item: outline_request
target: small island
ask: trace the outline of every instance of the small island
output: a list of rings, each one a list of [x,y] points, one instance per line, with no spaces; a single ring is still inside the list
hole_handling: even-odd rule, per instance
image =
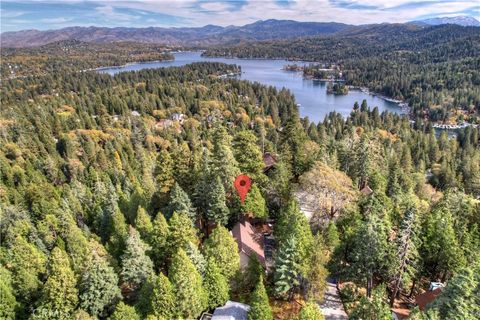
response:
[[[341,95],[345,95],[348,94],[348,85],[347,87],[344,83],[336,82],[329,82],[327,86],[327,94]]]

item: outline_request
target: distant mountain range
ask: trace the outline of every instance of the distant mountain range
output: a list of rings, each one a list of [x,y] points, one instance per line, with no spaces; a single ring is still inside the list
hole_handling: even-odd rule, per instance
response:
[[[422,20],[410,22],[413,24],[422,25],[432,25],[453,24],[463,26],[473,26],[478,27],[480,26],[480,22],[474,18],[469,16],[458,16],[454,17],[441,17]]]
[[[97,43],[124,42],[134,42],[155,43],[167,45],[186,45],[190,46],[224,44],[235,44],[242,41],[253,41],[283,39],[336,34],[343,34],[361,32],[365,27],[332,22],[301,22],[289,20],[277,20],[271,19],[241,26],[230,26],[224,27],[212,25],[196,28],[162,28],[158,27],[140,28],[131,28],[119,27],[115,28],[97,27],[68,27],[63,29],[42,31],[36,30],[27,30],[12,32],[5,32],[0,35],[0,42],[2,47],[28,47],[37,46],[64,40],[76,40]],[[452,23],[463,25],[479,25],[478,21],[468,17],[458,17],[456,18],[443,18],[418,21],[410,24],[420,27],[433,24]]]

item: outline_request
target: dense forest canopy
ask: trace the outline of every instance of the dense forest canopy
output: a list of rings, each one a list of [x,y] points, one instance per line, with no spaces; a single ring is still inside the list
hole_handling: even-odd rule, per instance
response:
[[[293,40],[280,40],[261,42],[250,42],[232,46],[211,48],[204,53],[208,56],[232,56],[242,58],[281,58],[329,63],[336,63],[341,69],[343,77],[348,85],[367,87],[371,90],[396,99],[407,100],[412,107],[416,118],[423,118],[428,115],[430,119],[436,121],[452,122],[467,120],[474,123],[480,122],[480,28],[448,25],[420,28],[409,25],[386,25],[364,26],[357,31],[322,37],[310,37]],[[463,111],[460,116],[459,110]]]
[[[53,72],[38,72],[26,77],[2,80],[0,120],[0,294],[0,318],[15,319],[195,319],[232,299],[250,304],[249,319],[322,319],[317,302],[322,301],[328,274],[343,283],[342,296],[352,320],[390,317],[390,307],[408,304],[414,296],[427,290],[432,280],[448,283],[439,298],[425,310],[413,310],[412,319],[448,319],[460,314],[463,319],[474,319],[478,314],[480,247],[480,128],[466,127],[454,137],[436,133],[428,121],[411,122],[407,117],[371,109],[365,102],[355,103],[348,118],[332,112],[319,124],[300,117],[295,99],[289,91],[221,76],[240,71],[237,66],[218,63],[196,63],[181,67],[126,72],[112,76],[91,71],[75,72],[88,65],[71,65],[68,58]],[[245,268],[241,268],[237,244],[230,231],[245,219],[273,224],[274,252],[268,273],[257,258],[251,258]],[[253,187],[242,205],[233,188],[233,180],[242,172],[253,179]],[[309,220],[302,210],[304,192],[314,199],[315,210]],[[263,156],[274,155],[275,164],[266,171]],[[476,57],[459,60],[459,66],[469,68],[465,61],[479,61]],[[478,90],[472,76],[466,90]],[[476,37],[476,32],[464,30],[464,37]],[[422,94],[435,94],[426,87]],[[445,61],[435,66],[448,66]]]

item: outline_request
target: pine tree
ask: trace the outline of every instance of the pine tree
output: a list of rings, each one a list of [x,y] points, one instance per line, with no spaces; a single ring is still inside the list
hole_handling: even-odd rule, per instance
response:
[[[138,232],[132,227],[130,227],[129,234],[126,243],[126,248],[121,258],[122,264],[120,273],[122,282],[130,289],[134,290],[140,287],[144,282],[153,272],[153,264],[149,257],[146,255],[146,251],[149,250],[149,246],[142,241]]]
[[[196,245],[190,242],[186,245],[185,251],[186,253],[189,258],[195,266],[197,270],[202,276],[202,278],[205,274],[207,265],[207,262],[205,258]]]
[[[148,242],[153,229],[153,225],[150,216],[143,207],[139,206],[136,214],[135,225],[136,230],[140,233],[142,239]]]
[[[330,221],[325,232],[325,243],[330,251],[331,252],[333,252],[336,247],[339,243],[340,241],[337,229],[335,222],[331,221]]]
[[[355,246],[350,253],[352,262],[348,269],[353,273],[353,277],[359,281],[363,278],[366,282],[367,296],[370,299],[373,286],[373,280],[374,276],[383,276],[383,278],[388,278],[392,275],[394,250],[394,246],[389,240],[389,231],[390,229],[385,220],[381,220],[372,212],[357,231],[354,242]]]
[[[218,306],[225,304],[229,298],[229,286],[227,280],[220,272],[220,270],[213,259],[211,257],[208,261],[205,276],[204,283],[204,287],[206,292],[208,296],[208,308],[213,309]]]
[[[168,150],[162,149],[159,153],[156,162],[155,173],[158,189],[161,194],[167,194],[170,190],[174,184],[173,171],[173,161]]]
[[[207,259],[213,258],[217,265],[220,269],[223,276],[224,276],[230,281],[240,267],[240,258],[238,252],[238,246],[235,240],[226,228],[219,225],[211,234],[205,242],[204,247],[205,256]]]
[[[360,320],[366,319],[373,320],[380,320],[391,319],[391,311],[387,301],[385,292],[386,290],[385,285],[381,285],[372,290],[371,300],[364,296],[361,298],[359,304],[353,309],[351,314],[349,315],[349,319]]]
[[[152,258],[157,270],[159,270],[164,264],[168,248],[168,241],[170,234],[169,226],[163,214],[160,211],[156,216],[153,222],[153,227],[150,239],[150,243],[152,250],[151,252]]]
[[[151,301],[152,309],[154,315],[161,318],[170,319],[173,317],[175,310],[175,298],[172,284],[171,284],[169,279],[164,275],[161,272],[157,278],[156,276],[153,288],[153,292],[151,297]]]
[[[84,271],[80,284],[80,307],[87,311],[91,316],[104,316],[109,307],[115,304],[122,297],[118,285],[118,277],[114,270],[109,264],[105,257],[100,256],[97,252],[93,252],[93,258],[91,262]]]
[[[300,210],[296,201],[291,201],[287,207],[282,210],[276,226],[276,235],[278,243],[284,243],[290,238],[294,238],[296,245],[296,250],[300,267],[299,271],[302,275],[306,275],[309,271],[312,248],[314,240],[308,220]]]
[[[169,254],[172,255],[180,248],[184,250],[188,247],[190,243],[197,245],[199,242],[196,231],[190,219],[186,214],[182,213],[179,214],[175,212],[169,222],[170,223],[169,230],[169,235],[167,243],[168,249]]]
[[[175,299],[172,285],[167,277],[161,272],[160,272],[158,276],[153,275],[143,285],[139,295],[139,301],[135,306],[137,310],[144,319],[148,315],[161,319],[171,319],[174,317],[175,309]]]
[[[170,203],[168,208],[168,212],[170,216],[175,212],[179,213],[183,213],[187,215],[191,219],[192,223],[196,223],[196,213],[188,196],[176,182],[171,190],[170,199]]]
[[[314,302],[307,302],[302,308],[299,315],[298,320],[321,320],[325,319],[317,303],[313,301]]]
[[[207,296],[202,286],[202,279],[199,273],[182,248],[179,248],[173,259],[169,272],[169,278],[173,286],[176,304],[177,317],[186,319],[197,318],[207,306]]]
[[[118,303],[114,312],[108,319],[111,320],[140,320],[139,316],[136,312],[134,308],[130,306],[125,304],[124,302],[120,302],[119,305]]]
[[[390,300],[390,306],[393,306],[396,297],[401,285],[411,279],[416,273],[417,262],[419,258],[416,245],[417,239],[417,226],[415,208],[410,208],[406,210],[398,235],[396,243],[397,247],[396,264],[395,268],[396,272],[394,279],[394,285]]]
[[[478,319],[478,315],[480,314],[480,262],[478,261],[473,266],[463,268],[455,275],[451,279],[442,293],[437,299],[427,306],[428,311],[429,310],[437,311],[441,319],[460,319],[471,320]]]
[[[423,226],[422,237],[421,255],[424,265],[424,270],[432,279],[436,279],[442,277],[442,282],[446,280],[451,274],[461,268],[465,263],[465,258],[459,243],[455,234],[452,214],[445,203],[439,203],[426,218]]]
[[[226,204],[226,197],[225,190],[221,181],[220,177],[216,177],[215,181],[210,184],[208,192],[208,209],[206,213],[206,218],[209,220],[221,225],[227,225],[230,213],[230,212]]]
[[[298,256],[296,250],[296,243],[293,237],[291,238],[281,244],[275,261],[274,286],[275,294],[280,297],[287,298],[285,297],[291,298],[294,288],[299,285],[298,277],[299,273]]]
[[[244,203],[242,207],[242,211],[246,213],[251,214],[257,218],[267,218],[268,214],[265,200],[262,195],[257,185],[254,183],[248,193]]]
[[[108,245],[108,248],[112,255],[118,259],[125,248],[125,240],[127,236],[128,232],[127,224],[126,224],[124,215],[122,213],[117,207],[111,217],[111,233]]]
[[[17,303],[16,298],[13,291],[11,275],[9,271],[2,266],[0,266],[0,318],[7,320],[15,320],[15,308],[17,307]]]
[[[40,305],[39,309],[44,313],[49,315],[50,319],[62,319],[70,317],[76,308],[78,301],[78,291],[76,288],[76,281],[75,274],[71,268],[68,255],[61,249],[57,247],[52,250],[50,261],[50,267],[49,276],[43,287],[42,294],[40,301]]]
[[[257,180],[261,180],[265,178],[263,174],[263,168],[264,166],[262,153],[260,149],[257,144],[257,137],[250,131],[241,131],[235,135],[233,142],[234,151],[235,159],[237,160],[240,171],[244,173]]]
[[[192,187],[193,187],[191,182],[193,177],[192,172],[192,153],[189,146],[185,141],[176,146],[173,157],[175,159],[174,164],[174,173],[175,179],[178,183],[183,189],[188,188],[187,192],[193,192]]]
[[[46,272],[46,264],[47,260],[44,254],[35,246],[27,242],[25,238],[18,234],[11,242],[7,254],[7,260],[11,266],[12,278],[12,285],[16,295],[21,303],[28,303],[38,296],[38,292],[41,287],[39,276]]]
[[[310,266],[311,266],[309,273],[305,276],[308,284],[307,289],[307,294],[308,298],[317,301],[322,301],[324,297],[325,290],[327,285],[326,280],[328,272],[325,266],[328,260],[327,254],[325,249],[325,245],[323,244],[323,240],[320,234],[315,235],[315,241],[313,247],[311,258]]]
[[[202,160],[201,165],[199,172],[199,176],[198,181],[195,186],[194,198],[195,205],[196,207],[203,217],[207,216],[207,210],[210,204],[210,199],[209,194],[215,182],[212,178],[211,170],[210,165],[211,160],[210,158],[210,154],[207,148],[204,148],[202,156]]]
[[[240,171],[237,166],[238,165],[231,150],[231,143],[232,139],[223,126],[220,126],[215,129],[213,136],[213,151],[211,167],[212,176],[219,176],[227,193],[233,189],[233,183],[235,179],[240,173]]]
[[[258,259],[257,255],[252,255],[248,262],[247,268],[243,271],[242,278],[242,290],[246,293],[252,292],[258,282],[259,278],[265,273],[263,267]]]
[[[266,291],[263,282],[263,276],[261,276],[253,292],[250,297],[250,310],[248,314],[248,320],[272,320],[273,316]]]

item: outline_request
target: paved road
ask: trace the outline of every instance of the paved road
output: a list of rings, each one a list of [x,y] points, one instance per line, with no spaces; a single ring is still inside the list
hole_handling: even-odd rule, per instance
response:
[[[345,311],[335,284],[332,282],[327,282],[327,289],[325,293],[325,298],[324,302],[320,305],[322,312],[325,317],[325,320],[344,320],[349,319]]]

